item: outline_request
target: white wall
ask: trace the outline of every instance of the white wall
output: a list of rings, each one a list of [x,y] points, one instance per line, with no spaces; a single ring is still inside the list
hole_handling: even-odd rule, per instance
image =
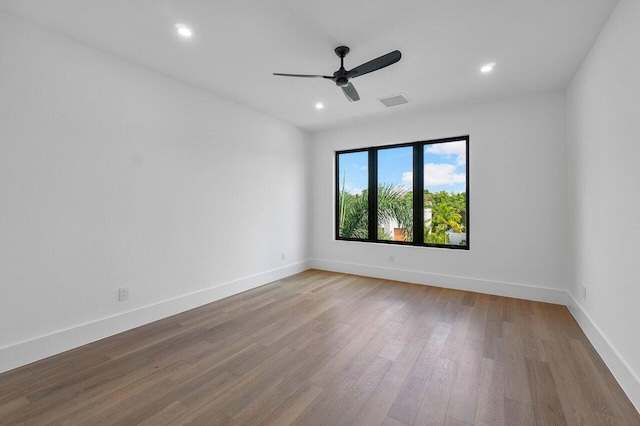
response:
[[[567,91],[569,211],[573,258],[570,274],[570,292],[574,299],[571,304],[573,312],[636,406],[640,408],[640,325],[640,248],[640,199],[638,188],[640,184],[640,68],[640,0],[621,0]],[[587,288],[587,298],[583,298],[583,286]]]
[[[307,268],[307,179],[305,169],[308,134],[256,112],[0,13],[0,300],[0,371],[293,273]],[[130,286],[131,300],[117,302],[117,288]]]
[[[312,145],[312,193],[311,222],[313,226],[311,256],[316,267],[430,284],[565,303],[567,239],[565,148],[565,100],[563,92],[554,92],[460,109],[422,114],[314,134]],[[334,151],[345,149],[457,136],[470,134],[470,251],[339,241],[334,240]],[[396,257],[393,264],[387,260],[392,253]]]

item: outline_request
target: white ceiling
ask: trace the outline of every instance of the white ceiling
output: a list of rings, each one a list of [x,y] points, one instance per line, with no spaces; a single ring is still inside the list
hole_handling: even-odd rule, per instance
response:
[[[0,0],[0,9],[125,59],[311,131],[341,126],[354,121],[377,120],[418,110],[446,108],[522,94],[565,88],[581,63],[618,0],[326,0],[318,1],[290,0]],[[353,79],[362,101],[349,103],[340,90],[329,80],[275,77],[272,72],[322,74],[332,74],[339,66],[339,60],[332,50],[339,45],[348,45],[352,50],[345,60],[347,70],[398,48],[403,54],[402,60],[388,68]],[[405,93],[413,103],[386,108],[376,98]],[[178,37],[173,24],[179,22],[190,26],[195,34],[190,40]],[[488,62],[497,62],[496,70],[489,75],[481,74],[478,68]],[[319,100],[326,105],[319,112],[313,107]]]

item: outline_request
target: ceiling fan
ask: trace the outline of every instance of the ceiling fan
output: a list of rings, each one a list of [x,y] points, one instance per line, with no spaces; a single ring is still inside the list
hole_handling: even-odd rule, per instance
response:
[[[360,65],[350,70],[344,69],[344,58],[350,51],[349,47],[344,46],[340,46],[334,49],[336,54],[340,58],[341,64],[340,69],[333,73],[333,76],[319,75],[293,74],[274,73],[274,75],[292,77],[317,78],[322,78],[334,81],[337,86],[342,88],[343,92],[347,98],[351,102],[360,100],[360,96],[351,82],[350,79],[378,70],[398,62],[401,58],[401,52],[396,50]]]

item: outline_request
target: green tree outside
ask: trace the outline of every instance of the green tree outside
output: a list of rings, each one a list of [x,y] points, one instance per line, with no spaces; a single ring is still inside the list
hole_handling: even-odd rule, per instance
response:
[[[425,189],[424,196],[424,208],[431,211],[431,220],[425,220],[424,233],[424,242],[432,244],[450,244],[448,231],[459,233],[466,232],[466,193],[452,194],[442,191],[433,193]],[[380,184],[378,188],[378,225],[394,219],[403,231],[405,241],[413,241],[413,193],[401,186],[389,184]],[[367,189],[360,194],[351,194],[345,191],[344,180],[339,199],[339,236],[345,238],[351,238],[364,239],[368,238],[368,194]],[[393,240],[393,235],[386,234],[382,228],[378,226],[378,239],[385,240]]]

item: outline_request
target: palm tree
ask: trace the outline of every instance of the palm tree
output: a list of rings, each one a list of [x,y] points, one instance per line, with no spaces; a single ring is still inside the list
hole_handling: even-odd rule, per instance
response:
[[[409,241],[413,234],[412,202],[406,190],[401,186],[395,186],[391,184],[381,184],[378,188],[378,197],[377,220],[378,224],[384,223],[391,220],[396,220],[400,228],[402,228],[405,235],[405,240]],[[369,198],[366,190],[359,194],[350,194],[345,191],[344,177],[339,200],[339,237],[364,239],[368,238],[368,208]],[[390,239],[392,237],[378,232],[378,239]]]
[[[411,241],[413,236],[413,222],[412,199],[410,192],[402,186],[390,184],[380,184],[378,187],[378,197],[377,220],[378,225],[395,220],[403,233],[404,241]],[[378,239],[392,239],[392,236],[385,236]]]
[[[364,239],[368,238],[368,195],[366,190],[361,194],[350,194],[345,192],[341,194],[341,208],[339,222],[339,235],[344,238],[351,238]]]

